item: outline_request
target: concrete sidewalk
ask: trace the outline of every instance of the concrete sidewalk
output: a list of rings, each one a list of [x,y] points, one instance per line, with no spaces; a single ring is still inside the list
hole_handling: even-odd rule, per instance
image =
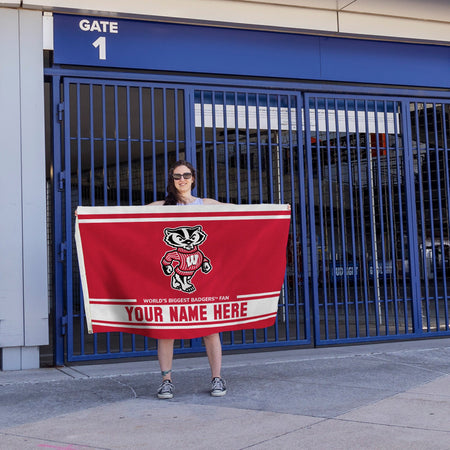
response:
[[[431,340],[383,343],[360,346],[291,350],[224,355],[223,376],[228,380],[228,394],[222,398],[209,397],[209,369],[206,357],[192,358],[177,358],[174,364],[175,397],[171,400],[158,400],[155,394],[160,378],[157,361],[126,362],[0,373],[0,449],[202,449],[426,449],[450,449],[450,338]]]

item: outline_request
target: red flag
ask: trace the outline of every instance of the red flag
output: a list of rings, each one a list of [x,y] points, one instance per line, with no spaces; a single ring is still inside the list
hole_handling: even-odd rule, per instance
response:
[[[87,322],[89,332],[119,331],[159,338],[195,338],[222,331],[267,327],[274,323],[286,265],[286,249],[290,220],[290,205],[206,205],[199,206],[78,207],[75,234]]]

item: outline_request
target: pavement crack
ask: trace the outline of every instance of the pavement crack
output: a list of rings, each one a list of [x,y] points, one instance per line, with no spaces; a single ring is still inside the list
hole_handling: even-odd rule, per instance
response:
[[[389,424],[380,422],[372,421],[357,420],[353,419],[348,419],[336,417],[330,420],[334,420],[343,422],[363,424],[383,426],[397,428],[402,429],[406,429],[426,431],[431,431],[442,432],[450,434],[450,431],[445,429],[432,428],[428,428],[409,425]]]
[[[295,433],[299,431],[307,429],[318,424],[326,422],[334,419],[326,418],[321,418],[323,419],[317,421],[291,430],[261,441],[256,442],[253,444],[243,447],[242,447],[238,450],[244,450],[248,449],[267,443],[274,441],[282,437],[287,436],[293,433]]]
[[[30,440],[34,440],[38,442],[44,442],[44,444],[39,444],[38,447],[43,448],[49,448],[67,450],[87,449],[104,450],[112,450],[109,448],[94,446],[87,444],[79,444],[57,440],[53,439],[37,437],[32,435],[26,434],[20,434],[0,431],[0,436],[8,436],[21,438]],[[56,445],[50,445],[50,443],[54,444]]]
[[[399,361],[397,359],[396,364],[402,365],[406,367],[411,367],[417,369],[419,369],[436,374],[445,375],[449,375],[449,373],[436,369],[430,369],[419,364],[416,364]],[[373,354],[369,356],[374,359],[381,360],[387,362],[392,362],[392,360],[388,358],[384,357],[383,359],[382,354],[376,355],[377,354]]]
[[[120,381],[120,380],[113,378],[111,378],[113,382],[114,382],[129,389],[132,393],[135,399],[138,397],[136,392],[134,388],[130,385],[126,383]]]

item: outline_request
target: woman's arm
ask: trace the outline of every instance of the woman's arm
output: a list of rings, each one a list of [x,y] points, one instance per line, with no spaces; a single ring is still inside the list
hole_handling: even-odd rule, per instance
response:
[[[162,201],[156,201],[149,204],[147,204],[151,206],[158,205],[162,205],[164,204],[164,200],[160,200]]]

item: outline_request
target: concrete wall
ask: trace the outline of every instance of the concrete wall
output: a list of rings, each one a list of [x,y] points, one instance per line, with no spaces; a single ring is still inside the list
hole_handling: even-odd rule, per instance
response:
[[[42,43],[42,16],[41,12],[0,8],[0,135],[2,139],[0,146],[0,205],[2,216],[0,223],[0,344],[2,350],[2,370],[39,367],[39,346],[48,344],[48,310],[46,220],[45,165]]]

